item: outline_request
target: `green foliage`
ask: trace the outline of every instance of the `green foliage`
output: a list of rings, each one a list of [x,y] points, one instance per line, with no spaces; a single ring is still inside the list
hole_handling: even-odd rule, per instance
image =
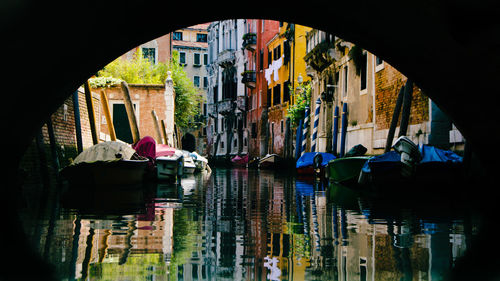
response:
[[[362,69],[363,57],[363,49],[357,45],[353,45],[351,49],[348,54],[349,58],[351,58],[352,59],[355,66],[357,76],[358,75],[360,75],[361,67]]]
[[[289,106],[287,113],[287,117],[290,118],[293,127],[295,127],[299,125],[300,120],[304,119],[305,115],[305,108],[310,106],[311,94],[311,87],[310,83],[306,82],[301,86],[299,88],[296,94],[294,90],[290,85],[290,92],[295,98],[295,103]]]
[[[118,85],[120,84],[122,80],[117,78],[109,77],[101,76],[103,77],[97,77],[89,79],[89,83],[92,89],[93,88],[99,88],[108,87],[108,88],[112,86]]]
[[[98,72],[98,77],[91,79],[90,82],[92,87],[108,87],[118,84],[123,80],[130,84],[164,84],[167,77],[167,72],[171,70],[174,84],[175,96],[175,124],[182,129],[189,128],[195,128],[201,124],[194,121],[195,116],[199,115],[199,105],[203,101],[203,97],[193,83],[188,77],[182,66],[179,63],[179,53],[174,51],[170,61],[166,63],[159,62],[156,64],[151,63],[148,59],[144,57],[140,48],[136,52],[131,60],[127,60],[120,57],[106,66]]]
[[[167,76],[168,64],[160,62],[156,64],[151,63],[148,59],[144,57],[140,48],[135,53],[130,61],[120,57],[109,64],[103,69],[98,72],[98,77],[112,77],[123,80],[130,84],[163,84]]]

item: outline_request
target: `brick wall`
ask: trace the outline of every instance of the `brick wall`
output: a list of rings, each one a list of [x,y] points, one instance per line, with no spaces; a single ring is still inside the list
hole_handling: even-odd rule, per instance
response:
[[[156,138],[151,111],[154,108],[159,120],[165,119],[165,108],[164,85],[143,85],[131,84],[129,86],[132,101],[137,103],[139,115],[138,117],[139,129],[141,137],[148,135]],[[70,158],[74,159],[77,155],[76,135],[73,100],[71,94],[58,109],[51,116],[56,142],[56,146],[59,157],[59,161],[62,169],[70,163]],[[34,139],[31,146],[26,151],[21,163],[22,174],[25,182],[40,182],[40,156]],[[83,90],[79,90],[79,103],[83,148],[87,148],[93,145],[87,107]],[[101,89],[92,89],[94,109],[98,134],[100,141],[104,141],[103,134],[109,135],[108,128],[103,114],[100,96]],[[47,127],[45,124],[42,128],[42,133],[44,140],[44,147],[49,171],[53,176],[56,172],[50,152],[50,142]],[[110,104],[117,102],[122,103],[122,93],[120,87],[105,88]]]
[[[407,78],[393,67],[385,62],[384,63],[384,68],[381,70],[375,73],[375,91],[376,95],[375,99],[376,115],[376,130],[389,129],[398,94],[400,89],[406,82]],[[415,84],[413,90],[413,96],[409,124],[411,125],[418,124],[429,121],[429,100]]]
[[[139,112],[136,116],[141,137],[150,136],[154,138],[158,142],[155,131],[154,124],[151,112],[154,109],[158,117],[160,128],[161,129],[160,121],[166,118],[165,114],[166,108],[164,93],[165,90],[164,85],[134,84],[129,84],[130,95],[132,102],[137,104],[136,112]],[[120,86],[101,89],[93,89],[98,94],[101,90],[105,90],[110,104],[110,111],[112,111],[112,103],[123,103],[123,94]],[[98,123],[100,123],[100,131],[104,134],[109,135],[108,127],[103,114]],[[101,104],[99,100],[99,108]]]

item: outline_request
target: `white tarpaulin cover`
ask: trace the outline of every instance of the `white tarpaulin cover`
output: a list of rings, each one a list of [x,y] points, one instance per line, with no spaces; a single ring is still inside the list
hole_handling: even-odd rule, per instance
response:
[[[75,165],[81,163],[90,163],[98,161],[111,161],[126,160],[130,160],[135,152],[128,144],[122,142],[116,141],[109,141],[97,144],[85,150],[77,156],[72,164]]]

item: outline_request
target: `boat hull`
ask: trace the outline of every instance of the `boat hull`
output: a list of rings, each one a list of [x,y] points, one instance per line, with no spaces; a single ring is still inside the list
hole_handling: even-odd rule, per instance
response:
[[[329,176],[331,181],[339,183],[357,182],[360,172],[365,162],[371,157],[367,156],[356,156],[354,157],[339,158],[330,161],[328,165]]]
[[[158,180],[176,181],[177,176],[182,175],[183,169],[183,162],[182,157],[169,156],[165,157],[156,157],[157,172],[157,176]]]
[[[75,165],[71,165],[63,169],[61,173],[71,184],[76,185],[126,185],[142,183],[149,160],[121,160],[119,161],[98,161],[90,163],[82,163]]]

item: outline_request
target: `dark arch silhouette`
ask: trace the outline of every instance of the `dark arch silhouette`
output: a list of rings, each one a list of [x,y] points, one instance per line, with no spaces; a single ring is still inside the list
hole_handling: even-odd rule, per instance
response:
[[[27,257],[31,250],[25,241],[20,223],[11,211],[16,200],[16,174],[20,158],[43,123],[77,87],[93,74],[115,58],[136,46],[179,28],[202,22],[231,18],[262,18],[293,22],[323,30],[355,43],[384,59],[414,81],[455,123],[484,163],[490,158],[491,147],[499,137],[500,115],[498,111],[499,99],[497,82],[500,76],[500,23],[495,1],[423,1],[419,0],[399,1],[312,1],[293,3],[282,0],[274,1],[272,10],[267,1],[254,1],[243,4],[235,1],[199,2],[196,9],[178,13],[183,17],[175,17],[176,12],[186,10],[186,1],[50,1],[19,0],[0,2],[0,30],[2,62],[2,96],[1,123],[3,158],[9,163],[2,171],[6,181],[3,207],[9,228],[10,244],[16,246],[15,250],[6,249],[12,262]],[[483,275],[496,268],[491,261],[474,250],[458,267],[456,276],[466,280]],[[16,273],[32,274],[37,278],[25,278],[42,280],[42,264],[36,257],[29,261],[30,270]],[[487,244],[491,252],[499,251],[494,245]],[[489,240],[489,236],[478,239],[484,243]]]
[[[194,135],[190,133],[186,133],[182,138],[181,142],[182,144],[182,149],[185,150],[192,152],[196,150],[196,139]]]

